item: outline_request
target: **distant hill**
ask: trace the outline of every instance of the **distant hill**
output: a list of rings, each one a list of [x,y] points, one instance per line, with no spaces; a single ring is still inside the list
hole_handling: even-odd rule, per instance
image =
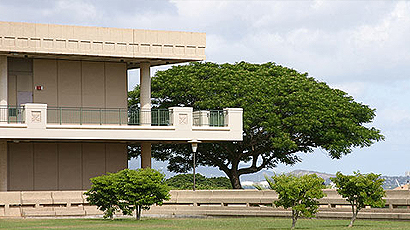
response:
[[[399,186],[406,185],[404,184],[410,183],[410,176],[381,176],[385,181],[383,185],[384,190],[385,189],[393,189]],[[332,174],[321,172],[305,170],[295,170],[289,173],[291,174],[300,176],[308,174],[315,174],[325,180],[325,184],[327,185],[331,183],[330,178],[335,176],[336,175]],[[274,172],[270,171],[264,170],[260,172],[255,174],[249,175],[245,179],[241,177],[241,181],[248,181],[259,182],[264,181],[264,175],[270,176],[274,175]]]
[[[407,184],[410,182],[410,176],[382,176],[383,179],[385,179],[383,186],[384,189],[393,189],[400,186]]]
[[[258,173],[245,175],[241,176],[241,181],[243,182],[247,182],[244,184],[248,185],[249,184],[253,184],[250,182],[260,182],[265,181],[265,175],[269,177],[274,175],[275,173],[271,171],[265,170],[263,170],[259,172]],[[289,173],[290,174],[300,176],[308,174],[315,174],[320,177],[324,179],[326,185],[330,184],[330,178],[336,176],[333,174],[325,173],[313,171],[305,170],[295,170]]]
[[[331,177],[335,177],[335,175],[333,174],[326,173],[313,171],[305,170],[295,170],[289,173],[295,175],[300,176],[314,174],[315,174],[319,177],[320,177],[325,180],[325,184],[327,185],[330,184],[331,181],[330,180]]]

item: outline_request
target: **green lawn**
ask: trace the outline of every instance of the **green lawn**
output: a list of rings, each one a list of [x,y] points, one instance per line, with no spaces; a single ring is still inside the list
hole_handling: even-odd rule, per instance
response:
[[[212,230],[216,229],[231,230],[245,230],[260,229],[269,230],[290,229],[291,219],[271,218],[218,218],[196,219],[182,219],[176,218],[174,219],[144,219],[141,221],[136,221],[132,219],[118,219],[113,221],[100,219],[0,219],[0,229],[88,229],[102,230],[109,229],[150,229],[177,229]],[[321,229],[325,230],[342,229],[347,229],[348,220],[329,220],[303,219],[298,221],[297,225],[297,229]],[[358,220],[352,230],[356,230],[369,229],[373,230],[396,229],[410,229],[410,222],[400,221],[366,221]]]

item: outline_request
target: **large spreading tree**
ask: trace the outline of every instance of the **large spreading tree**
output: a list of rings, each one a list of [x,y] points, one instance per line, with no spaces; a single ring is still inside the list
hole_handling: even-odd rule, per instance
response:
[[[261,170],[275,167],[278,163],[293,164],[300,161],[298,153],[312,153],[317,147],[327,151],[330,157],[338,159],[351,152],[354,147],[367,147],[384,138],[376,128],[366,126],[375,118],[375,110],[366,105],[354,101],[352,97],[340,90],[330,88],[326,83],[317,81],[306,73],[300,73],[292,69],[278,65],[274,63],[254,64],[243,62],[232,64],[200,63],[196,62],[188,65],[176,66],[164,71],[158,71],[152,79],[152,95],[154,105],[163,108],[175,106],[185,106],[192,107],[197,110],[232,108],[243,108],[243,142],[201,143],[198,149],[197,157],[198,165],[217,167],[227,174],[234,188],[241,188],[239,177],[244,174],[256,173]],[[174,144],[158,144],[153,147],[153,157],[159,160],[169,160],[168,170],[175,172],[186,172],[192,168],[192,154],[190,145]],[[138,102],[139,88],[129,93],[129,101],[130,107],[135,107]],[[130,157],[137,155],[139,147],[130,147]]]

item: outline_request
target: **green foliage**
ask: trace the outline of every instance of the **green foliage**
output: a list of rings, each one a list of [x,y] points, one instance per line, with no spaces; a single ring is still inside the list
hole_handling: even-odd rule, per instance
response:
[[[228,178],[224,177],[214,177],[208,178],[198,173],[196,175],[195,173],[196,179],[196,189],[201,190],[227,189],[232,189],[232,187]],[[166,183],[172,188],[170,189],[181,190],[189,190],[193,188],[193,175],[191,174],[180,174],[175,176],[174,176],[166,180]]]
[[[376,207],[384,207],[385,203],[383,199],[385,192],[382,187],[384,180],[380,178],[380,174],[376,174],[372,173],[363,175],[359,172],[354,172],[354,175],[344,175],[340,172],[336,172],[336,177],[330,179],[335,184],[337,188],[337,192],[351,204],[353,213],[351,222],[349,226],[352,227],[355,220],[359,211],[367,206]]]
[[[87,195],[87,200],[90,204],[95,205],[102,211],[104,212],[104,218],[110,218],[112,219],[115,212],[119,210],[119,200],[120,200],[117,187],[118,175],[114,174],[108,173],[109,174],[96,177],[90,179],[92,183],[91,189],[84,193]]]
[[[286,209],[291,208],[292,210],[292,228],[294,228],[297,220],[300,216],[310,217],[314,217],[318,209],[318,199],[323,198],[326,194],[321,190],[325,188],[323,179],[319,177],[315,174],[308,175],[304,175],[299,177],[291,174],[274,175],[270,179],[266,177],[267,182],[268,182],[271,189],[275,191],[278,195],[278,200],[273,202],[278,207],[282,206]]]
[[[149,209],[152,204],[162,205],[163,200],[167,200],[170,198],[169,189],[165,182],[165,178],[163,174],[153,169],[146,168],[146,169],[131,170],[125,169],[116,173],[110,173],[97,177],[91,178],[92,188],[85,193],[90,204],[98,206],[99,210],[104,211],[104,218],[113,218],[115,211],[121,210],[124,215],[131,215],[136,210],[136,218],[140,219],[142,209]]]
[[[237,107],[244,109],[243,117],[244,133],[242,142],[205,143],[200,145],[197,153],[198,165],[214,166],[225,172],[231,181],[233,188],[241,188],[239,179],[240,175],[254,173],[264,169],[275,167],[278,163],[293,164],[300,160],[296,153],[304,152],[308,153],[319,147],[327,151],[332,158],[338,159],[351,152],[354,147],[367,147],[384,138],[378,129],[364,125],[375,118],[375,111],[367,106],[354,101],[352,97],[340,90],[331,88],[325,83],[318,81],[304,73],[272,63],[254,64],[243,62],[232,64],[217,64],[209,63],[192,63],[188,65],[176,66],[164,71],[158,71],[152,81],[153,105],[163,108],[175,106],[191,106],[194,110],[207,109],[218,109]],[[153,155],[157,160],[169,160],[168,170],[175,172],[187,172],[192,167],[191,150],[190,145],[174,145],[160,144],[153,147]],[[134,105],[138,101],[139,87],[129,94],[130,105]],[[132,156],[138,155],[139,149],[130,147],[129,151]]]

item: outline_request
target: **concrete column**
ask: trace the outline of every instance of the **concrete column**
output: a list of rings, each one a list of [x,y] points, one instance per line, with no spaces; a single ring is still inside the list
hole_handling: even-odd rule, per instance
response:
[[[8,85],[7,78],[8,80],[7,72],[8,74],[7,67],[7,57],[5,56],[0,56],[0,105],[7,105],[8,89]]]
[[[7,174],[8,170],[7,168],[8,164],[7,163],[7,142],[2,140],[0,140],[0,191],[7,191]]]
[[[144,126],[151,126],[151,86],[150,67],[150,63],[141,63],[140,68],[140,104],[141,108],[140,119],[140,124]],[[151,143],[147,142],[143,142],[141,145],[141,168],[151,168]]]
[[[141,107],[140,120],[140,124],[150,126],[151,124],[151,86],[150,67],[150,63],[141,63],[140,68],[140,103]]]
[[[8,111],[6,107],[8,103],[8,78],[7,73],[8,75],[7,66],[7,57],[5,56],[0,56],[0,122],[6,122],[8,117]]]
[[[141,168],[151,168],[151,143],[147,142],[143,142],[142,144],[141,142]]]

